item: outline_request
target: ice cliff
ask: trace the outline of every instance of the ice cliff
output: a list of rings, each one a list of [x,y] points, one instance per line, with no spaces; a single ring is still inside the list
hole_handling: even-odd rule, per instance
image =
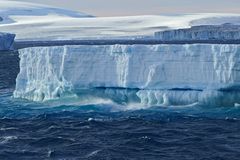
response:
[[[173,105],[199,103],[210,104],[233,105],[240,102],[238,90],[240,87],[240,45],[195,44],[189,45],[104,45],[74,46],[42,47],[28,48],[20,50],[20,72],[16,80],[16,89],[14,93],[14,97],[19,98],[23,98],[35,101],[44,101],[63,97],[68,95],[89,96],[108,98],[119,103],[139,103],[153,105]]]
[[[15,35],[13,34],[0,32],[0,51],[10,50],[13,49],[13,46]]]
[[[166,41],[181,41],[186,40],[190,41],[195,40],[217,40],[221,41],[226,40],[240,40],[240,25],[224,24],[222,25],[210,25],[194,26],[190,28],[186,29],[182,29],[172,30],[157,32],[155,33],[155,37],[161,40]]]

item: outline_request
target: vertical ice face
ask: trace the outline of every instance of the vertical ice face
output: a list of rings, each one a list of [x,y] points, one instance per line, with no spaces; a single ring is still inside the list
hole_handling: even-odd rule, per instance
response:
[[[240,53],[239,47],[232,47],[229,45],[222,45],[221,47],[213,46],[212,45],[212,49],[214,64],[214,69],[216,73],[217,77],[220,77],[219,81],[222,83],[227,83],[237,81],[239,82],[240,78],[235,76],[239,76],[235,74],[238,73],[239,67],[240,57],[239,53]],[[221,61],[219,60],[220,58],[221,60]]]
[[[83,46],[85,45],[74,46],[46,47],[29,48],[20,50],[20,72],[16,81],[16,89],[14,93],[14,97],[24,98],[36,101],[41,101],[53,99],[81,92],[81,90],[100,88],[118,88],[131,90],[136,89],[135,95],[141,103],[158,104],[166,104],[174,102],[178,100],[170,97],[183,97],[183,104],[198,101],[200,96],[199,91],[232,90],[238,90],[240,85],[240,45],[222,45],[200,44],[192,45],[99,45]],[[185,90],[175,94],[175,92],[169,92],[169,90]],[[190,90],[195,90],[199,92],[187,92]]]
[[[188,40],[186,41],[201,40],[214,40],[215,42],[217,41],[230,40],[238,40],[240,39],[240,35],[239,30],[240,32],[240,26],[238,25],[234,25],[230,23],[224,23],[226,24],[218,25],[206,25],[194,26],[190,28],[182,29],[171,30],[156,32],[154,36],[160,40],[167,41],[183,41]]]
[[[65,48],[54,47],[52,48],[28,48],[26,53],[20,51],[20,68],[21,72],[17,78],[16,88],[17,88],[14,94],[15,97],[19,97],[29,99],[36,101],[49,100],[58,97],[63,94],[71,90],[71,84],[66,81],[63,74],[64,70],[66,52]]]
[[[117,82],[119,85],[119,87],[123,87],[127,88],[127,82],[129,66],[129,60],[131,55],[130,51],[131,52],[130,48],[129,48],[126,46],[117,45],[115,46],[111,46],[110,49],[110,55],[114,57],[114,59],[116,62],[116,68],[117,78]]]
[[[0,51],[12,50],[13,49],[13,45],[15,37],[15,34],[6,33],[0,32]],[[0,20],[1,22],[1,18]]]
[[[240,103],[240,92],[235,91],[221,92],[223,91],[211,90],[198,91],[190,90],[141,90],[136,93],[140,100],[140,102],[139,103],[150,106],[156,105],[159,106],[170,106],[170,105],[174,106],[181,105],[195,105],[195,104],[207,106],[223,106],[230,107]]]

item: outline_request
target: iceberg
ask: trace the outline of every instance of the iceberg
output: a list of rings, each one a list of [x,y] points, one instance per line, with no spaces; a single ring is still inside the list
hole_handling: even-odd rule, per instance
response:
[[[12,50],[13,49],[13,45],[15,36],[15,34],[6,33],[0,32],[0,51]]]
[[[16,87],[14,94],[14,98],[23,98],[35,101],[44,101],[56,99],[71,95],[76,95],[81,97],[88,96],[108,98],[120,104],[138,103],[150,105],[184,105],[196,103],[216,105],[233,105],[240,102],[239,94],[240,84],[240,45],[218,44],[194,44],[180,45],[161,44],[157,45],[85,45],[67,46],[37,47],[27,48],[19,50],[20,62],[20,72],[17,77],[16,82]]]

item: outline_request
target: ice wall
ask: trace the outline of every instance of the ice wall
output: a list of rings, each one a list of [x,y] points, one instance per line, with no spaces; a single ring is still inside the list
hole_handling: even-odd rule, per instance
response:
[[[172,30],[157,32],[155,33],[155,37],[161,40],[166,41],[183,41],[202,40],[214,40],[218,41],[235,40],[240,40],[240,25],[225,24],[223,25],[210,25],[194,26],[190,28],[186,29],[182,29]]]
[[[72,94],[84,95],[89,94],[96,96],[111,97],[112,100],[118,94],[119,99],[114,101],[125,101],[127,103],[131,101],[154,105],[155,104],[171,104],[179,99],[179,103],[184,104],[199,102],[203,102],[211,96],[217,97],[221,97],[221,91],[236,93],[240,86],[240,45],[225,45],[195,44],[193,45],[128,45],[76,46],[44,47],[28,48],[20,50],[20,72],[16,81],[16,89],[14,93],[14,97],[19,98],[24,98],[36,101],[42,101],[49,100]],[[231,104],[235,103],[236,98],[232,98]]]
[[[0,51],[4,51],[13,49],[13,46],[15,35],[13,34],[0,32]],[[1,18],[0,20],[1,22]]]

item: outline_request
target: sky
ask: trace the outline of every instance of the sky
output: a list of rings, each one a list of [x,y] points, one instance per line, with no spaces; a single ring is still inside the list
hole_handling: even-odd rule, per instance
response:
[[[165,14],[184,13],[200,13],[204,12],[213,13],[240,13],[240,0],[14,0],[17,1],[22,1],[38,3],[52,5],[58,7],[84,12],[96,16],[118,16],[139,15],[153,15],[165,13]]]

